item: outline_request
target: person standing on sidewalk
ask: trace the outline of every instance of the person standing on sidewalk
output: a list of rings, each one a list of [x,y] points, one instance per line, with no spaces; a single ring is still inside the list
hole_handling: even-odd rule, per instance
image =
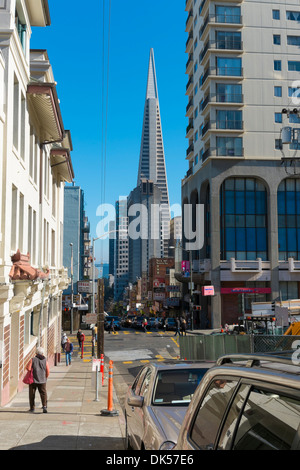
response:
[[[70,341],[68,337],[67,340],[65,344],[64,350],[66,355],[66,366],[71,365],[71,358],[73,351],[73,345]]]
[[[81,350],[82,336],[83,334],[80,328],[77,333],[77,338],[78,342],[79,350]]]
[[[186,336],[186,322],[185,318],[182,318],[181,325],[182,336]]]
[[[33,383],[29,385],[29,395],[30,411],[34,413],[35,407],[35,397],[36,389],[38,389],[41,399],[42,403],[43,413],[47,413],[47,394],[46,383],[50,372],[48,363],[45,355],[44,348],[38,347],[36,352],[36,356],[30,360],[26,367],[27,371],[33,370]]]
[[[112,330],[113,334],[115,334],[115,326],[114,319],[112,319],[110,324],[109,331],[109,335]]]

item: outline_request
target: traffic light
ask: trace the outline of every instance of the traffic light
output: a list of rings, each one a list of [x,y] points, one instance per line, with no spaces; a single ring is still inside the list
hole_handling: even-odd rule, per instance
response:
[[[271,310],[274,311],[275,311],[275,301],[272,302]]]

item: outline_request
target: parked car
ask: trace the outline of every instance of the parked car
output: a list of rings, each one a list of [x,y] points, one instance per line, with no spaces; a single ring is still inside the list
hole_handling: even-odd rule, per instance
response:
[[[125,401],[126,441],[126,448],[138,450],[165,450],[172,449],[177,441],[179,430],[188,406],[196,388],[207,370],[211,367],[213,363],[203,362],[191,362],[185,361],[173,363],[149,363],[142,368],[128,391]]]
[[[114,319],[114,324],[115,330],[120,330],[121,328],[121,322],[119,317],[117,316],[108,316],[105,318],[104,327],[107,332],[110,328],[112,319]]]
[[[176,319],[172,318],[167,318],[166,321],[166,330],[171,330],[175,331],[176,329]]]
[[[191,401],[182,425],[175,450],[183,450],[187,451],[202,450],[300,450],[300,385],[299,364],[284,356],[250,354],[236,355],[221,357],[214,367],[207,372]]]

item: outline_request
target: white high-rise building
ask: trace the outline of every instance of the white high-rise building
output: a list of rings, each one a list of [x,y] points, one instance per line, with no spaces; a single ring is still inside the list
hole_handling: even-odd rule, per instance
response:
[[[300,32],[299,28],[300,8],[298,0],[277,0],[269,1],[235,0],[231,2],[224,0],[186,0],[187,103],[186,114],[188,125],[186,130],[188,170],[182,182],[182,206],[189,204],[193,206],[191,226],[195,227],[197,204],[205,204],[204,233],[204,245],[193,250],[193,279],[197,293],[206,285],[213,285],[215,295],[211,297],[199,296],[194,302],[201,303],[202,309],[198,323],[204,326],[218,327],[225,323],[236,323],[239,313],[240,295],[245,295],[244,310],[248,312],[252,302],[300,297],[299,286],[300,237],[299,206],[300,171],[292,165],[284,165],[288,158],[300,155],[298,140],[282,145],[282,127],[300,128],[300,111],[282,113],[283,109],[299,108],[295,101],[295,93],[299,87],[300,71]]]

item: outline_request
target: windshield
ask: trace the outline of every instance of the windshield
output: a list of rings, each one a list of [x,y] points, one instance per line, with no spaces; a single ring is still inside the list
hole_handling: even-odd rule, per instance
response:
[[[158,372],[154,389],[153,400],[153,405],[188,405],[190,402],[197,387],[208,368],[192,369],[176,370],[166,370]]]

